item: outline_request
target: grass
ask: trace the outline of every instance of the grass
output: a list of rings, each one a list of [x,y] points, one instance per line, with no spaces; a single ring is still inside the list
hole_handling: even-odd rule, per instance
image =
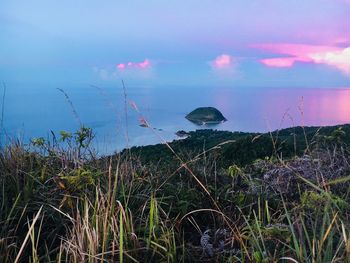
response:
[[[304,151],[297,155],[294,146],[291,154],[287,159],[281,157],[277,139],[271,133],[271,156],[239,165],[233,157],[229,166],[220,165],[215,149],[227,145],[221,141],[219,145],[197,153],[180,154],[169,144],[165,145],[174,157],[174,169],[170,171],[165,166],[144,163],[139,156],[130,151],[98,159],[89,146],[93,138],[92,131],[82,125],[76,133],[63,132],[49,140],[41,138],[33,139],[29,146],[15,141],[0,150],[0,262],[320,262],[350,262],[350,214],[349,195],[350,149],[344,139],[345,133],[339,128],[308,141]],[[259,139],[240,135],[232,144]]]

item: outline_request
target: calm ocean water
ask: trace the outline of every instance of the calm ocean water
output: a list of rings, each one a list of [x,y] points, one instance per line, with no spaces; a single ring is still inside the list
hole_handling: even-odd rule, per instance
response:
[[[350,88],[300,88],[294,89],[254,88],[188,87],[127,87],[125,99],[123,90],[121,86],[96,88],[87,85],[80,87],[30,87],[22,86],[12,87],[8,86],[5,100],[4,123],[6,134],[10,137],[15,137],[27,142],[34,137],[46,137],[52,131],[56,133],[62,130],[71,131],[78,130],[79,122],[74,115],[72,109],[64,95],[56,88],[62,88],[68,94],[80,121],[92,129],[96,135],[94,145],[101,154],[111,153],[122,149],[127,146],[153,144],[161,142],[161,138],[169,141],[176,138],[175,132],[179,130],[193,130],[206,127],[199,127],[186,120],[184,116],[197,107],[204,106],[212,106],[218,108],[229,121],[212,127],[219,130],[242,131],[256,131],[263,132],[298,125],[316,126],[321,125],[332,125],[350,123]],[[141,114],[157,130],[155,134],[151,129],[140,127],[140,115],[129,103],[135,103]]]

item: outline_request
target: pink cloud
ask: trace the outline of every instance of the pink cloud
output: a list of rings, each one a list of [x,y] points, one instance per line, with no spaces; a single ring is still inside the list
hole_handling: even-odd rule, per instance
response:
[[[117,68],[120,69],[125,69],[126,65],[122,63],[121,63],[117,65]]]
[[[140,62],[136,62],[128,61],[130,62],[119,63],[115,65],[111,68],[109,67],[105,68],[93,67],[93,70],[102,80],[109,81],[120,79],[136,79],[149,80],[154,78],[155,74],[153,63],[148,58]]]
[[[139,63],[138,64],[139,67],[144,68],[149,68],[151,65],[150,61],[147,59],[146,58],[143,62]]]
[[[232,67],[234,64],[234,58],[231,56],[226,54],[222,54],[222,55],[216,57],[216,59],[210,62],[211,66],[216,69],[223,69]]]
[[[275,54],[286,55],[288,57],[280,57],[261,59],[260,62],[266,66],[271,67],[291,67],[297,62],[311,63],[320,64],[325,64],[336,68],[345,74],[350,75],[350,47],[344,48],[330,46],[310,45],[296,44],[259,44],[252,47],[267,51]]]
[[[211,66],[212,72],[218,79],[227,80],[235,79],[239,77],[241,77],[241,73],[239,70],[239,66],[238,59],[230,55],[226,54],[222,54],[218,56],[213,60],[208,63]]]
[[[278,54],[288,55],[297,57],[301,59],[308,60],[309,60],[308,55],[314,53],[319,53],[329,51],[335,51],[340,49],[341,48],[330,46],[315,45],[297,44],[282,43],[278,43],[276,44],[260,44],[252,45],[252,47]]]
[[[278,58],[264,59],[260,60],[260,62],[267,66],[272,67],[292,67],[294,64],[297,58],[291,57],[289,58]]]
[[[149,59],[145,59],[144,61],[140,62],[130,62],[117,64],[116,67],[118,70],[133,69],[147,69],[152,67],[151,63]]]

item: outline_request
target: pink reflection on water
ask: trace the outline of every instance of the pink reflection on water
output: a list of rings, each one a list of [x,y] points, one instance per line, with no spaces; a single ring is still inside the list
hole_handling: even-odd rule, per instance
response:
[[[316,93],[308,95],[305,99],[305,116],[306,120],[309,124],[318,125],[333,125],[343,123],[350,123],[350,89],[338,89],[334,91],[326,90],[320,90]]]
[[[281,128],[296,125],[317,126],[338,125],[336,124],[350,123],[350,88],[342,89],[310,89],[283,91],[277,91],[265,95],[262,100],[266,101],[262,105],[262,114],[266,114],[266,118],[273,128]]]
[[[237,103],[236,100],[235,96],[229,96],[231,95],[224,91],[226,90],[218,89],[218,91],[211,95],[213,99],[214,105],[223,113],[232,111],[232,105],[234,105]]]
[[[323,126],[350,123],[350,87],[341,89],[333,88],[323,88],[277,89],[254,89],[250,90],[234,89],[224,89],[218,88],[213,94],[209,94],[212,99],[213,106],[217,107],[224,114],[228,121],[220,126],[221,129],[251,131],[266,131],[295,126]]]

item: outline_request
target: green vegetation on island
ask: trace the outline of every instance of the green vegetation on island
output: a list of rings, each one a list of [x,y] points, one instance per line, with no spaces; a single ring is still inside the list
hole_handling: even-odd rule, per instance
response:
[[[29,146],[16,141],[0,149],[0,262],[260,262],[349,262],[350,254],[350,124],[332,127],[296,127],[265,134],[203,130],[189,132],[187,138],[166,144],[131,148],[112,156],[98,157],[89,145],[93,137],[92,131],[84,126],[75,133],[64,132],[47,139],[41,138],[33,139]]]
[[[213,107],[201,107],[194,110],[185,116],[190,121],[199,125],[210,124],[217,124],[226,121],[226,119],[219,110]]]
[[[294,127],[281,130],[277,130],[270,133],[259,133],[237,132],[222,131],[209,129],[203,129],[194,131],[186,132],[187,137],[181,140],[175,140],[169,143],[170,148],[165,144],[132,147],[129,151],[134,155],[139,157],[143,164],[156,164],[161,168],[168,168],[173,169],[178,163],[178,158],[173,154],[172,149],[184,160],[189,160],[204,152],[214,157],[219,167],[226,168],[233,164],[244,166],[253,162],[258,159],[270,158],[277,155],[288,158],[302,154],[310,143],[314,143],[339,129],[344,132],[343,139],[347,144],[350,143],[350,125],[341,125],[343,126],[323,127]]]

